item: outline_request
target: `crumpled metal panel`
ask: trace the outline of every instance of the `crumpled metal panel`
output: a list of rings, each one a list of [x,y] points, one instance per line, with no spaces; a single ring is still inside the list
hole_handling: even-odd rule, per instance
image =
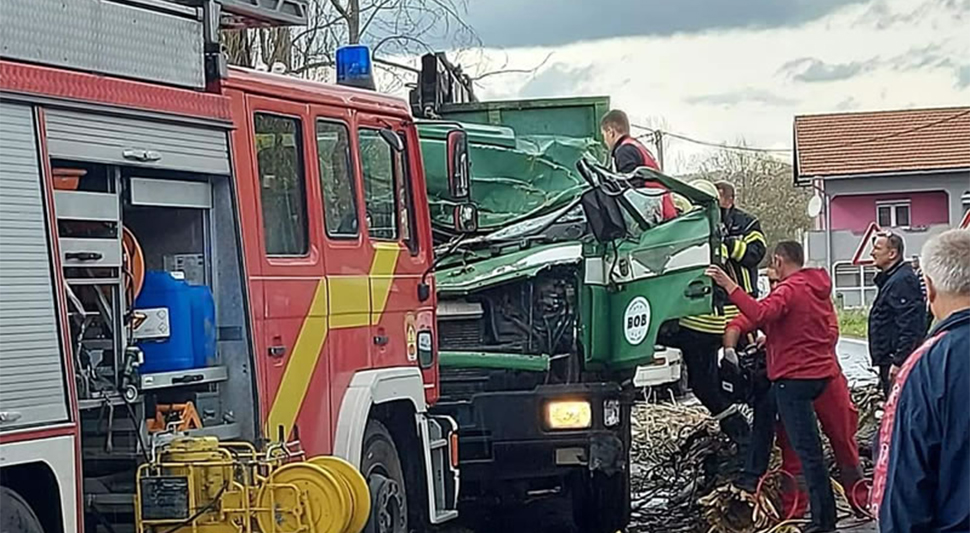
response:
[[[203,88],[205,84],[202,21],[103,0],[3,0],[0,4],[0,44],[1,57],[66,68],[194,88]]]
[[[569,203],[586,189],[585,182],[576,169],[575,162],[587,155],[598,159],[604,157],[602,145],[592,137],[580,138],[546,135],[519,136],[510,128],[464,123],[463,127],[468,132],[472,177],[472,199],[479,207],[479,225],[482,230],[488,231],[550,212]],[[429,200],[433,222],[444,227],[451,227],[454,202],[449,199],[445,152],[445,136],[454,123],[421,123],[419,130]]]

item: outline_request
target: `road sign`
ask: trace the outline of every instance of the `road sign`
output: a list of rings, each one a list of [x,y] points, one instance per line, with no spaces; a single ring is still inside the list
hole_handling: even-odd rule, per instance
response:
[[[871,222],[863,236],[852,258],[852,264],[857,266],[864,265],[872,265],[871,251],[874,243],[874,238],[881,229],[875,222]]]

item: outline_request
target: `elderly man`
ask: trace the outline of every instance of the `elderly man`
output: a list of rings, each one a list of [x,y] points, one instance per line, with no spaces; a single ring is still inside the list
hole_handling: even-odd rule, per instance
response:
[[[923,268],[931,309],[937,321],[928,338],[901,366],[886,404],[880,435],[880,453],[876,466],[871,503],[882,533],[970,531],[970,402],[970,259],[970,231],[953,229],[931,239],[923,249]]]
[[[904,241],[900,235],[888,232],[878,234],[874,241],[871,256],[875,265],[880,271],[874,279],[878,292],[870,312],[868,322],[869,351],[872,362],[879,370],[880,383],[884,394],[888,395],[893,377],[903,363],[922,340],[926,331],[925,299],[923,298],[919,280],[911,267],[904,259]]]

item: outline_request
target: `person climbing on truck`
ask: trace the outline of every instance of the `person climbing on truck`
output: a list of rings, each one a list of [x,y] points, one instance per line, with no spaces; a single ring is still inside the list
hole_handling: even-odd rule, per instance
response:
[[[689,383],[696,397],[718,421],[723,432],[733,441],[741,445],[747,445],[750,429],[747,422],[727,395],[722,390],[717,361],[717,355],[727,323],[739,313],[734,305],[717,306],[711,313],[686,317],[679,319],[679,329],[672,339],[672,343],[681,349],[687,369]],[[732,278],[737,280],[748,294],[756,296],[757,292],[752,280],[757,279],[757,265],[763,257],[765,252],[764,241],[759,221],[734,207],[732,188],[730,211],[724,208],[725,200],[719,188],[709,181],[696,180],[689,185],[714,197],[718,197],[722,207],[722,222],[728,222],[722,230],[725,246],[721,253],[726,262],[725,266]],[[750,248],[745,246],[740,255],[733,253],[740,242],[752,241]],[[727,301],[722,293],[721,301]],[[740,221],[747,221],[743,226]]]
[[[613,109],[605,114],[601,119],[600,126],[603,138],[611,152],[611,161],[614,170],[621,173],[630,173],[641,167],[646,167],[657,171],[661,170],[654,157],[644,145],[630,135],[630,124],[626,113],[621,110]],[[672,219],[678,215],[671,195],[664,186],[656,182],[647,181],[639,177],[632,177],[630,183],[635,187],[660,189],[667,192],[663,195],[662,204],[662,216],[664,220]]]

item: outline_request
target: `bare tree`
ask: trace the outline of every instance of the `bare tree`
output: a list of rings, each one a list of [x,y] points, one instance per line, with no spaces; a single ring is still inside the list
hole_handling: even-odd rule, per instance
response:
[[[766,153],[722,149],[715,152],[700,163],[698,176],[714,181],[725,180],[735,184],[738,206],[759,218],[769,246],[782,240],[791,239],[800,240],[802,232],[811,228],[811,221],[806,212],[807,204],[812,194],[808,189],[794,186],[792,179],[792,168],[790,164]]]
[[[309,7],[308,24],[303,27],[226,31],[223,37],[224,45],[231,64],[255,67],[261,64],[270,68],[279,63],[283,64],[285,73],[313,79],[327,79],[334,64],[334,53],[340,45],[364,43],[369,45],[375,57],[411,56],[437,48],[479,46],[478,37],[463,18],[466,11],[465,0],[312,0]],[[387,63],[376,63],[376,67],[397,76],[401,69]]]

